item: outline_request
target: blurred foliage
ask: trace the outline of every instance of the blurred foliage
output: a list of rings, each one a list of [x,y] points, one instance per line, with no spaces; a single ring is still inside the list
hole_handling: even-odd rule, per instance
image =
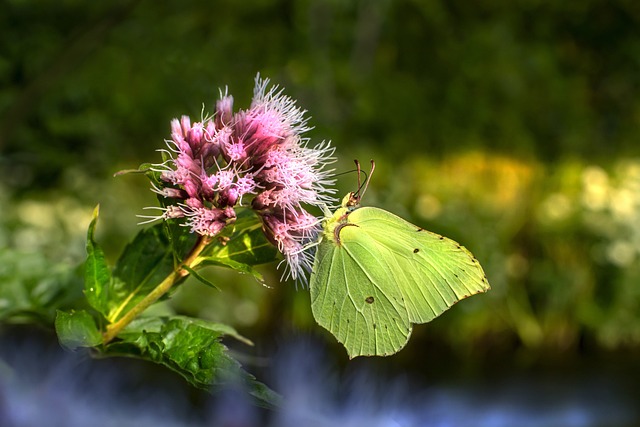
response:
[[[83,299],[82,290],[83,286],[81,269],[72,269],[68,265],[52,262],[37,253],[0,249],[0,324],[5,322],[18,323],[38,323],[52,326],[56,315],[56,310],[80,305]]]
[[[288,93],[314,114],[317,133],[340,144],[376,146],[396,158],[404,156],[407,150],[441,154],[455,148],[482,147],[554,160],[569,152],[589,156],[609,155],[634,150],[640,101],[637,95],[640,76],[639,6],[631,0],[594,0],[571,4],[525,0],[516,2],[410,1],[253,1],[249,2],[188,0],[183,2],[118,1],[110,2],[7,0],[0,7],[1,40],[0,81],[1,140],[4,178],[20,189],[59,185],[64,169],[79,164],[95,178],[104,178],[122,164],[129,166],[150,153],[168,133],[168,119],[183,113],[199,115],[202,101],[211,107],[219,89],[227,85],[243,105],[250,96],[250,81],[258,70],[288,88]]]
[[[144,179],[130,176],[110,178],[115,171],[161,160],[156,151],[169,134],[169,119],[184,114],[199,117],[203,101],[210,112],[220,89],[228,85],[238,105],[247,105],[256,71],[273,80],[313,115],[310,137],[335,141],[339,173],[352,169],[351,158],[375,158],[379,166],[363,203],[383,207],[429,229],[450,236],[471,249],[484,266],[493,288],[490,293],[464,302],[433,323],[417,328],[406,352],[437,339],[465,353],[519,348],[569,350],[586,346],[616,348],[640,345],[640,164],[638,147],[640,114],[640,7],[631,0],[569,2],[428,1],[414,0],[339,1],[303,0],[246,2],[189,0],[181,2],[119,1],[108,2],[9,0],[0,3],[0,204],[0,236],[5,270],[14,268],[25,284],[50,277],[46,270],[21,266],[24,253],[33,253],[56,270],[80,262],[92,207],[101,202],[104,221],[99,231],[107,256],[113,258],[135,232],[135,214],[157,202]],[[279,286],[276,268],[261,268],[268,289],[249,276],[210,267],[207,278],[223,291],[219,293],[192,280],[170,301],[177,312],[231,324],[258,344],[273,341],[278,332],[294,328],[315,329],[306,292],[286,283]],[[353,190],[354,176],[340,177],[341,192]]]
[[[408,207],[410,214],[459,239],[472,248],[485,267],[492,287],[483,304],[479,301],[470,302],[466,308],[457,312],[461,324],[451,324],[450,337],[466,340],[475,336],[479,341],[488,330],[495,334],[505,330],[517,336],[520,343],[529,348],[550,348],[566,350],[590,343],[612,348],[640,342],[638,332],[640,326],[638,289],[640,248],[640,159],[617,161],[609,170],[572,160],[548,167],[539,162],[515,160],[500,156],[472,152],[446,159],[438,163],[423,159],[409,161],[403,170],[408,172],[393,178],[391,188],[403,187],[406,191],[390,191],[385,194],[402,194],[402,199],[392,201]],[[467,317],[466,310],[472,310],[475,314]]]

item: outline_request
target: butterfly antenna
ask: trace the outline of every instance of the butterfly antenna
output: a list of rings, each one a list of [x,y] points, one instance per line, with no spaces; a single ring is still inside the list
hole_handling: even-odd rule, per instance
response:
[[[356,159],[354,162],[356,166],[357,174],[357,189],[355,193],[354,192],[354,197],[359,200],[360,199],[361,183],[361,169],[359,161]]]
[[[343,200],[343,207],[355,207],[359,206],[360,202],[361,178],[360,174],[361,174],[360,162],[356,159],[354,162],[356,166],[357,176],[357,180],[358,184],[356,190],[357,191],[349,192],[348,194]]]
[[[369,174],[361,170],[361,166],[358,160],[354,160],[356,167],[357,174],[358,178],[357,191],[350,193],[348,204],[348,206],[358,206],[367,189],[373,172],[375,168],[375,162],[371,159],[371,169]],[[365,174],[365,181],[366,182],[362,183],[361,178],[361,174]]]
[[[371,168],[369,173],[368,176],[365,172],[366,177],[366,181],[364,183],[362,187],[360,187],[360,181],[359,184],[358,193],[358,197],[361,198],[363,197],[369,185],[370,181],[371,178],[375,169],[375,164],[374,160],[370,160],[371,164]],[[359,169],[359,164],[358,167]]]
[[[332,178],[337,177],[348,174],[352,173],[357,170],[353,169],[352,169],[347,171],[331,174],[331,176]]]

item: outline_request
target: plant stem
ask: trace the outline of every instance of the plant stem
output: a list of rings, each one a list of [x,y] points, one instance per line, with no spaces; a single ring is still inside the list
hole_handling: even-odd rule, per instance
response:
[[[172,286],[180,279],[189,274],[183,267],[193,268],[196,260],[205,247],[211,242],[211,238],[207,236],[200,236],[187,258],[152,291],[137,304],[127,312],[117,321],[108,325],[103,335],[103,344],[107,344],[117,336],[129,323],[171,289]]]

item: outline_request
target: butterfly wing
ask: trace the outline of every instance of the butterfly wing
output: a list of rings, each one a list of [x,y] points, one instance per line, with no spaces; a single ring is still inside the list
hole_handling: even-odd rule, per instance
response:
[[[461,299],[489,290],[489,285],[484,272],[476,258],[464,247],[452,240],[423,229],[393,214],[378,208],[366,207],[355,210],[349,217],[349,221],[358,224],[358,230],[367,235],[378,245],[385,248],[389,255],[388,267],[393,273],[395,281],[390,284],[379,285],[386,287],[395,285],[399,287],[409,314],[409,318],[412,323],[425,323],[435,318]]]
[[[334,238],[326,239],[319,245],[311,278],[312,311],[317,322],[331,332],[345,347],[351,357],[362,355],[389,355],[397,352],[405,345],[411,332],[411,324],[428,322],[465,297],[488,290],[489,286],[481,266],[468,250],[451,240],[425,230],[381,209],[371,207],[357,208],[346,216],[346,224],[338,227]]]
[[[362,355],[386,355],[395,353],[407,343],[411,330],[409,316],[399,288],[386,286],[382,287],[378,283],[390,283],[393,279],[391,271],[376,267],[385,251],[373,242],[368,235],[355,232],[356,227],[343,227],[340,234],[341,244],[326,239],[318,247],[310,283],[312,311],[317,322],[331,332],[345,347],[351,358]]]

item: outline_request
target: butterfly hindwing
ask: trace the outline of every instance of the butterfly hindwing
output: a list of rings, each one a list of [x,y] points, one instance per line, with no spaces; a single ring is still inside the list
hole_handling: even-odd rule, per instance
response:
[[[367,235],[358,232],[357,227],[344,227],[341,232],[341,244],[337,245],[330,241],[323,242],[319,245],[311,281],[311,297],[313,314],[319,324],[329,330],[344,345],[351,357],[362,355],[382,355],[393,354],[406,344],[411,330],[409,318],[401,293],[398,288],[390,288],[378,285],[382,282],[387,282],[393,279],[391,273],[382,266],[378,266],[380,258],[384,257],[384,249],[371,244]]]

